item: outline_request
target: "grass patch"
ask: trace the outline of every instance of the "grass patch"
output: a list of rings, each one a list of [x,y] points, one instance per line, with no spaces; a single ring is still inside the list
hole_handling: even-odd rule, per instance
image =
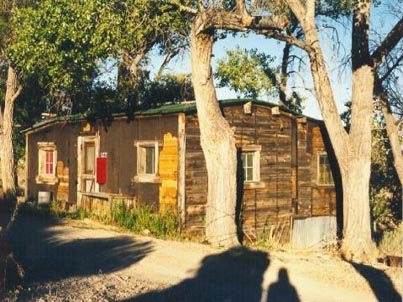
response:
[[[398,226],[398,227],[391,231],[385,232],[380,242],[379,249],[380,247],[381,251],[388,255],[399,256],[403,256],[403,222],[401,222]]]
[[[50,217],[58,219],[74,219],[81,220],[87,218],[91,218],[104,224],[117,226],[135,233],[140,233],[154,236],[160,238],[180,238],[180,220],[178,215],[173,211],[167,211],[163,213],[154,211],[151,206],[142,206],[128,207],[124,201],[114,201],[113,203],[107,202],[97,203],[96,206],[93,206],[91,212],[86,211],[85,209],[81,208],[74,212],[68,212],[61,210],[59,205],[55,202],[48,204],[44,204],[38,205],[34,203],[25,203],[20,206],[21,211],[39,216]]]

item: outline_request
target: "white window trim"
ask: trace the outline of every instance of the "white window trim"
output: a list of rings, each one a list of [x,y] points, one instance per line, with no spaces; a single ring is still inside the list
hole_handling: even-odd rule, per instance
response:
[[[137,160],[136,175],[133,180],[134,182],[138,182],[159,183],[161,180],[159,174],[159,144],[158,140],[144,140],[142,141],[135,141],[134,146],[136,147],[137,151]],[[145,148],[143,147],[154,147],[155,149],[155,173],[151,174],[147,174],[143,173],[140,172],[141,166],[141,148]]]
[[[329,183],[321,183],[320,180],[320,157],[323,156],[327,156],[329,161],[329,156],[326,152],[319,152],[317,156],[317,184],[320,186],[334,186],[334,181]],[[329,162],[329,166],[330,166],[330,162]],[[329,172],[332,173],[332,171]]]
[[[241,147],[241,152],[244,153],[253,153],[253,180],[244,180],[244,184],[257,183],[261,182],[260,181],[260,161],[261,145],[246,145]],[[242,168],[243,170],[243,166],[242,164]]]
[[[35,179],[37,184],[48,184],[53,185],[57,183],[58,183],[58,179],[56,175],[57,167],[57,151],[56,144],[53,142],[38,142],[38,171],[37,175]],[[53,169],[52,174],[47,174],[42,172],[45,172],[41,170],[44,168],[45,155],[45,151],[53,151]]]

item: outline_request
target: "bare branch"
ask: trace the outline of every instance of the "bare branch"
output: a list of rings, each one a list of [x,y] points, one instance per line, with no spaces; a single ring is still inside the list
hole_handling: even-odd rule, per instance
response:
[[[156,75],[156,79],[157,78],[161,77],[162,73],[166,67],[171,61],[179,52],[179,50],[176,50],[169,52],[165,57],[163,62],[160,67]]]
[[[400,65],[400,61],[401,63],[403,59],[403,55],[399,57],[396,61],[397,62],[394,62],[392,66],[388,67],[386,72],[380,79],[381,83],[382,82],[393,72],[396,67]]]
[[[268,37],[274,38],[278,40],[283,41],[287,43],[298,47],[307,51],[309,51],[311,47],[303,41],[298,39],[295,37],[291,35],[284,34],[278,31],[274,30],[256,30],[257,33],[264,35]]]
[[[403,18],[401,18],[393,28],[382,42],[378,48],[374,51],[371,57],[373,61],[374,67],[377,68],[385,59],[392,50],[397,44],[399,42],[403,35]]]

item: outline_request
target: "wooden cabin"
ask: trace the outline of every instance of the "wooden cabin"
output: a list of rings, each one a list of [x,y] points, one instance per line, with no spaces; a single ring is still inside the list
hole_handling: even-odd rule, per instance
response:
[[[37,199],[39,194],[50,192],[52,198],[69,206],[80,206],[97,199],[109,201],[113,199],[125,199],[137,204],[151,205],[157,210],[175,209],[180,215],[184,232],[194,235],[203,235],[207,185],[207,173],[203,154],[200,144],[200,133],[195,103],[167,105],[153,109],[138,111],[129,119],[123,115],[116,115],[107,126],[102,120],[90,123],[82,116],[58,117],[38,123],[25,131],[26,141],[27,178],[26,195],[28,199]],[[223,114],[235,131],[236,144],[239,151],[239,216],[245,238],[253,240],[268,234],[275,235],[282,241],[290,241],[292,226],[296,220],[314,217],[335,217],[338,203],[334,179],[338,179],[337,167],[322,121],[299,115],[264,101],[237,100],[220,101]]]

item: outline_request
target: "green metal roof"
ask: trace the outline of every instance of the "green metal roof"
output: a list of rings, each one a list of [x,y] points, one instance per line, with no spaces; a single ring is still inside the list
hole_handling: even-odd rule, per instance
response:
[[[193,100],[193,102],[186,102],[174,104],[169,104],[163,105],[159,107],[148,109],[139,110],[133,113],[133,116],[140,116],[163,115],[179,113],[183,113],[188,114],[197,112],[196,104]],[[227,99],[225,100],[220,100],[219,103],[221,107],[226,107],[231,106],[242,105],[246,103],[251,101],[254,105],[260,105],[270,107],[279,106],[282,110],[299,116],[303,116],[292,111],[282,106],[268,102],[254,99]],[[46,125],[58,122],[85,120],[89,117],[84,114],[76,114],[74,115],[60,116],[39,122],[33,125],[32,127],[22,130],[22,134],[23,133],[42,127]],[[124,113],[118,113],[111,116],[114,117],[123,117],[127,115]],[[312,120],[321,121],[312,118],[308,118]]]

